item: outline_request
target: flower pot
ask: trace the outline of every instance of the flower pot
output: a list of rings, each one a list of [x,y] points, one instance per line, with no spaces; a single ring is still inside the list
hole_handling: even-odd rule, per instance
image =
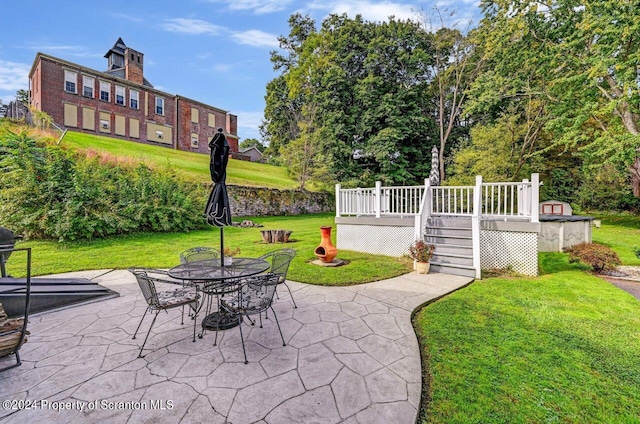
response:
[[[225,256],[224,259],[224,266],[231,266],[233,263],[233,257]]]
[[[314,253],[318,258],[321,262],[328,263],[332,262],[334,258],[337,254],[337,248],[332,244],[331,239],[331,231],[332,227],[327,226],[320,227],[321,231],[321,242],[319,246],[314,250]]]
[[[430,264],[429,262],[416,262],[416,270],[418,273],[419,274],[426,274],[429,272]]]

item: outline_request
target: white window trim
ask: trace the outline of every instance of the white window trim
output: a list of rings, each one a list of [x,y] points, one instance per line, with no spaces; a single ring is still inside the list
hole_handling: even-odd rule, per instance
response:
[[[110,83],[106,81],[100,81],[99,99],[103,101],[110,102],[111,100],[111,95],[110,97],[111,91],[111,83]],[[107,94],[107,99],[102,99],[102,92],[105,91]],[[103,84],[106,85],[106,90],[103,90]]]
[[[115,104],[123,106],[126,106],[126,95],[125,86],[115,85]],[[122,103],[118,103],[118,100],[119,90],[121,90]]]
[[[83,75],[82,78],[82,95],[86,97],[95,98],[95,78],[92,77],[87,75]],[[91,96],[87,96],[85,93],[85,87],[90,87],[91,89]],[[86,81],[88,80],[92,81],[89,83]]]
[[[160,97],[156,97],[155,100],[155,113],[158,115],[164,116],[164,98]],[[160,106],[162,110],[161,113],[158,113],[159,106],[158,102],[161,102],[161,106]]]
[[[130,89],[129,94],[129,107],[133,109],[139,109],[139,91]],[[134,107],[131,103],[132,99],[136,101],[136,106]],[[134,93],[135,95],[135,100],[134,97]]]
[[[64,90],[65,92],[77,94],[78,88],[78,74],[77,72],[65,69],[64,72]],[[74,90],[72,91],[67,89],[67,83],[73,83],[73,86]]]

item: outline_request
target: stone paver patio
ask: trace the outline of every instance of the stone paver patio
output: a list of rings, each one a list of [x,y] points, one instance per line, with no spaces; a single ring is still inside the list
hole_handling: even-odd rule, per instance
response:
[[[415,273],[375,283],[345,287],[323,287],[290,282],[298,306],[295,310],[285,289],[279,289],[280,299],[274,304],[287,345],[283,347],[274,320],[265,320],[263,329],[242,324],[250,364],[245,366],[238,327],[220,333],[218,346],[213,346],[213,331],[193,343],[191,321],[181,327],[179,310],[160,314],[149,339],[145,358],[136,358],[143,338],[130,339],[147,305],[133,277],[128,271],[92,271],[65,275],[90,278],[120,293],[120,297],[33,316],[29,326],[31,335],[21,351],[22,366],[0,373],[0,400],[44,401],[35,408],[19,410],[0,409],[0,421],[8,423],[73,423],[98,422],[121,423],[157,422],[178,423],[382,423],[415,423],[421,392],[421,365],[417,340],[410,319],[412,311],[423,303],[467,285],[472,279],[444,274],[419,275]],[[146,317],[141,330],[143,337],[152,318]]]

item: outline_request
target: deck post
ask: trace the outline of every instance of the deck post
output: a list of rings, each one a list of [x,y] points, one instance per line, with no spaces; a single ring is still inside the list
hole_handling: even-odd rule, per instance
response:
[[[418,213],[414,218],[415,220],[414,226],[415,228],[415,240],[423,240],[424,238],[426,221],[430,217],[431,213],[431,193],[430,180],[425,178],[425,191],[423,195]]]
[[[527,211],[526,206],[527,191],[528,187],[527,187],[529,180],[524,178],[522,181],[522,185],[519,186],[518,199],[518,216],[525,216]]]
[[[375,186],[375,210],[376,218],[381,218],[382,202],[381,189],[382,185],[381,181],[376,181]]]
[[[539,223],[539,174],[534,172],[531,176],[531,222],[535,223]]]
[[[475,271],[475,278],[480,279],[481,277],[480,248],[480,219],[482,208],[482,176],[478,175],[476,178],[476,182],[473,195],[474,203],[472,219],[472,235],[473,257],[473,264]]]
[[[340,217],[341,216],[340,209],[340,194],[341,186],[340,184],[336,184],[335,187],[335,201],[336,213],[336,217]]]

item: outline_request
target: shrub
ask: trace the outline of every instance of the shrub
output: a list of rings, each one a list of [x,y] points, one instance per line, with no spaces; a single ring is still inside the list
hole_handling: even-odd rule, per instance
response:
[[[17,134],[9,132],[0,136],[0,222],[14,231],[33,237],[45,237],[69,240],[89,239],[139,231],[185,231],[207,227],[203,215],[206,192],[204,187],[180,181],[170,169],[154,171],[143,165],[124,164],[106,160],[97,156],[88,158],[63,149],[57,146],[44,146],[25,133]]]
[[[604,270],[610,270],[621,264],[621,262],[616,252],[610,248],[601,244],[584,242],[575,245],[564,250],[570,255],[569,260],[571,262],[582,262],[592,267],[594,271],[601,272]]]

